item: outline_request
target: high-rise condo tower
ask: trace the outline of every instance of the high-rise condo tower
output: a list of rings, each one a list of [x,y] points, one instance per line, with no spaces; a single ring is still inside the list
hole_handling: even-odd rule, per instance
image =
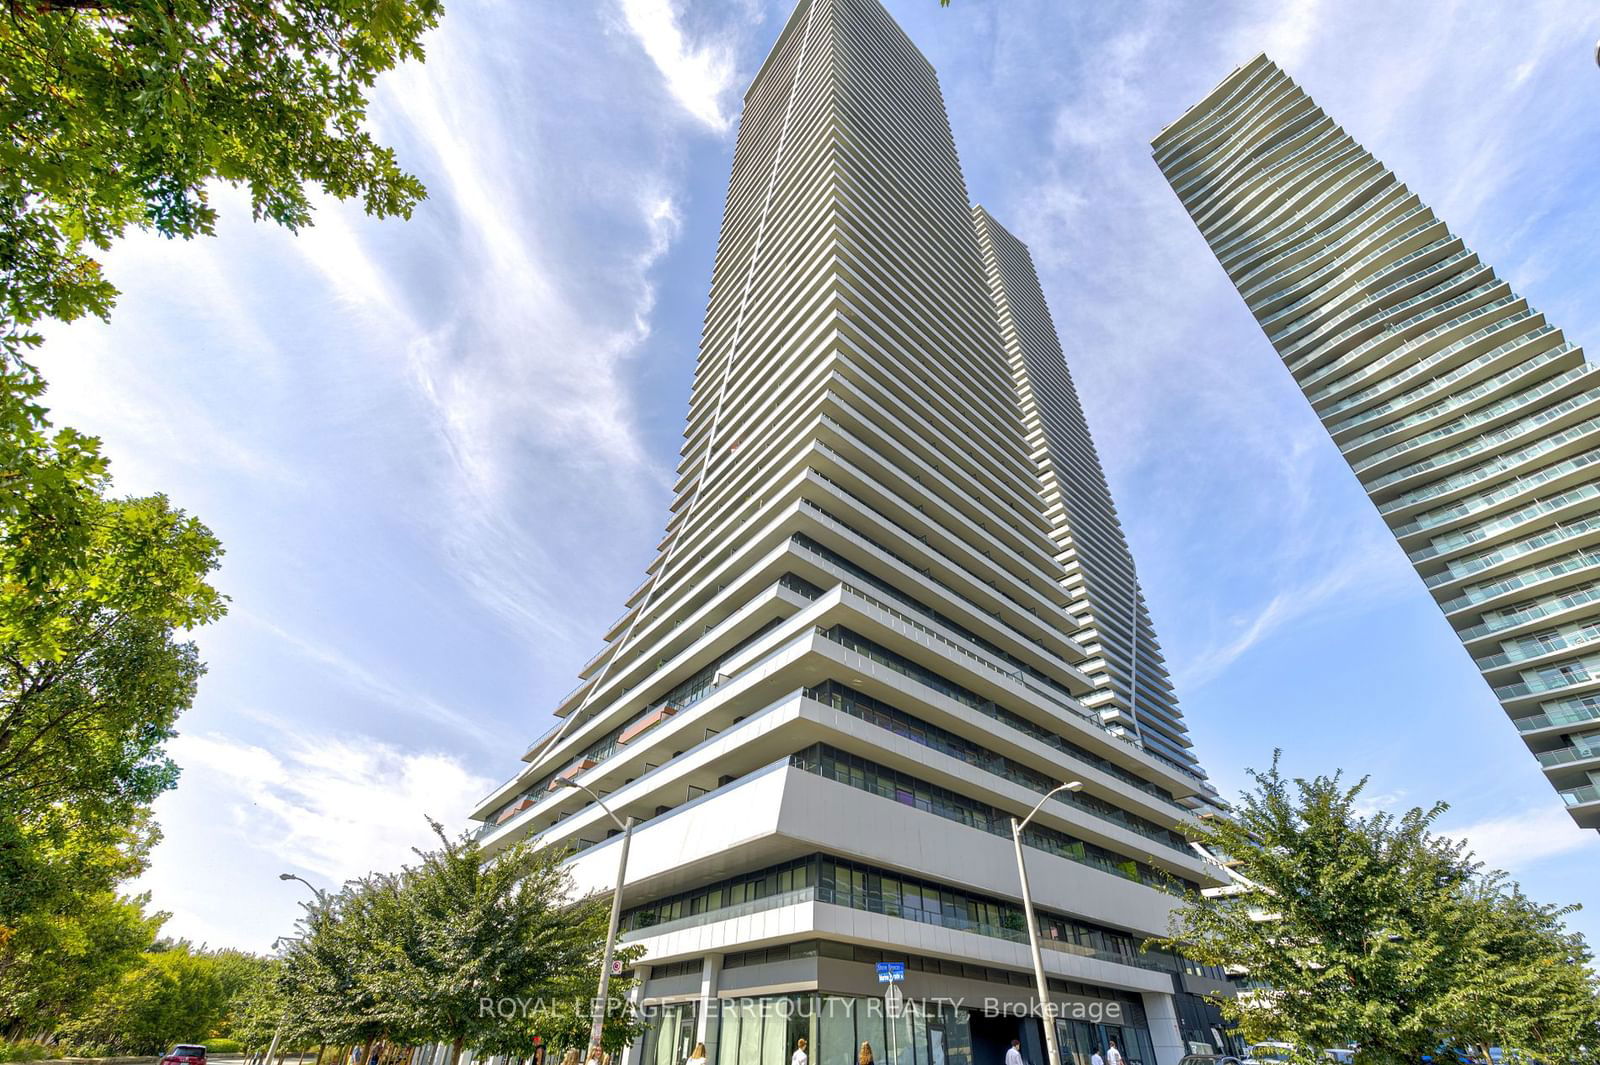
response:
[[[1481,261],[1423,202],[1328,116],[1277,65],[1260,55],[1239,68],[1154,140],[1155,159],[1578,824],[1600,829],[1600,382],[1578,349]]]
[[[1147,748],[1198,770],[1164,660],[1152,627],[1127,544],[1028,249],[979,206],[973,212],[985,268],[1023,416],[1029,451],[1037,466],[1052,531],[1080,627],[1075,637],[1091,657],[1081,665],[1096,689],[1082,700],[1108,723],[1122,723],[1140,735]]]
[[[1009,359],[935,72],[876,0],[802,0],[745,96],[671,515],[654,562],[521,770],[478,808],[487,850],[521,838],[578,849],[570,865],[580,888],[610,890],[621,848],[610,818],[573,781],[593,790],[619,816],[636,818],[623,899],[624,940],[645,949],[637,971],[651,1026],[629,1061],[676,1065],[703,1039],[717,1065],[784,1065],[802,1035],[815,1062],[847,1062],[863,1041],[897,1065],[990,1065],[1015,1035],[1041,1063],[1040,1027],[1015,1013],[1032,1001],[1030,964],[1009,826],[1059,783],[1081,780],[1083,790],[1048,802],[1023,837],[1063,1042],[1079,1056],[1111,1037],[1137,1065],[1173,1065],[1193,1043],[1214,1043],[1213,1016],[1193,993],[1221,988],[1220,974],[1136,945],[1167,930],[1176,887],[1223,882],[1175,830],[1192,817],[1184,803],[1207,794],[1175,715],[1156,694],[1098,708],[1074,621],[1079,599],[1057,558],[1064,543],[1041,495],[1035,422],[1079,417],[1048,410],[1058,390],[1037,389],[1039,412],[1024,416],[1016,382],[1037,371]],[[907,1014],[886,1020],[874,963],[904,962]],[[1131,571],[1105,601],[1127,607]],[[1055,459],[1063,500],[1077,472]]]

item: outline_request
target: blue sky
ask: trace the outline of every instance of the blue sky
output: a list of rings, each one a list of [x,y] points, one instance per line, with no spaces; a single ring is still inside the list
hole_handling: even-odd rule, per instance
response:
[[[424,64],[382,82],[373,121],[432,192],[411,222],[376,222],[334,203],[299,237],[251,221],[238,195],[223,189],[220,238],[183,244],[131,238],[107,257],[124,295],[113,321],[55,329],[42,359],[59,421],[102,434],[124,492],[162,490],[213,525],[229,550],[218,582],[233,599],[231,616],[197,636],[211,670],[173,748],[184,782],[157,804],[166,835],[143,882],[177,935],[260,950],[289,929],[300,896],[280,870],[326,883],[403,861],[427,836],[424,813],[457,825],[478,797],[509,774],[642,574],[665,518],[742,94],[789,9],[765,0],[454,0]],[[939,72],[971,194],[1032,246],[1201,756],[1226,796],[1281,746],[1290,771],[1370,774],[1374,806],[1451,803],[1445,823],[1542,899],[1589,905],[1573,922],[1600,941],[1600,835],[1577,831],[1150,160],[1148,139],[1236,65],[1264,49],[1575,341],[1600,343],[1599,71],[1592,60],[1600,10],[1576,0],[1498,4],[1317,0],[1225,3],[888,0]]]

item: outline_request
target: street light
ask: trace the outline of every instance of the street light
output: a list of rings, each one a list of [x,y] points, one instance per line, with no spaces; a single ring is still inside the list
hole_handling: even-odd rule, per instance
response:
[[[280,873],[278,878],[282,881],[298,881],[312,891],[319,905],[326,905],[327,899],[325,892],[298,875],[290,873]],[[276,1061],[276,1052],[287,1017],[287,1011],[275,1029],[266,1057],[266,1065],[273,1065]],[[275,949],[286,937],[281,937],[273,943]],[[295,937],[287,937],[293,942]]]
[[[290,873],[280,873],[278,877],[281,881],[297,881],[301,883],[313,892],[319,904],[325,904],[327,900],[326,893],[299,875]]]
[[[1080,780],[1059,785],[1044,795],[1026,817],[1020,820],[1013,818],[1011,822],[1019,876],[1039,1001],[1043,1013],[1047,1052],[1049,1065],[1061,1065],[1061,1058],[1038,936],[1038,927],[1034,912],[1021,839],[1022,831],[1049,799],[1062,792],[1074,792],[1084,787]]]
[[[590,1048],[598,1048],[601,1044],[604,1018],[607,1007],[613,955],[620,917],[620,908],[631,836],[636,820],[631,815],[624,821],[618,818],[591,788],[569,778],[557,777],[555,786],[582,789],[607,814],[623,833],[604,955],[600,974],[596,1001],[592,1010]]]

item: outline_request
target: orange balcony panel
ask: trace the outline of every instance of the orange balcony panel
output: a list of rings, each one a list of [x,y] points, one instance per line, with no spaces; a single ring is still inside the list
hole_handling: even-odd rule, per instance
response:
[[[619,744],[625,744],[677,712],[677,707],[671,704],[663,704],[638,719],[625,728],[616,739]]]
[[[529,798],[523,798],[518,802],[506,808],[496,819],[495,824],[501,824],[509,820],[518,814],[534,805],[533,800]]]
[[[548,789],[552,790],[559,786],[558,781],[566,779],[570,779],[582,772],[599,764],[593,759],[585,758],[574,763],[558,774],[551,782]]]

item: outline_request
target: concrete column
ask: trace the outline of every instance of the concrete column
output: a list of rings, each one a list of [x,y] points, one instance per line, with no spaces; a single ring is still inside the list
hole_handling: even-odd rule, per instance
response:
[[[1185,1056],[1187,1049],[1184,1043],[1176,1011],[1176,1005],[1173,995],[1168,993],[1142,992],[1142,998],[1157,1065],[1175,1065]]]
[[[714,1016],[720,1009],[719,986],[723,955],[719,953],[707,954],[703,961],[699,1007],[697,1013],[697,1024],[696,1041],[706,1043],[708,1060],[713,1063],[717,1060],[716,1046],[720,1032],[720,1016]]]
[[[642,1005],[645,988],[649,980],[652,967],[647,963],[639,963],[634,966],[637,981],[628,996],[629,1005],[636,1009]],[[626,1047],[621,1056],[621,1065],[640,1065],[640,1058],[645,1037],[642,1035]],[[559,1065],[559,1057],[554,1064],[547,1061],[547,1065]]]

